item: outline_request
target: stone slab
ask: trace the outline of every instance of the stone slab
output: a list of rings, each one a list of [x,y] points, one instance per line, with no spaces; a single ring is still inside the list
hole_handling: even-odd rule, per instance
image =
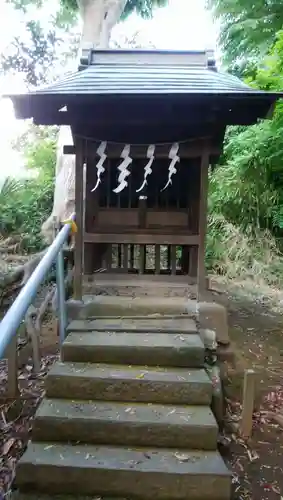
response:
[[[115,497],[115,498],[107,496],[95,495],[87,496],[83,495],[72,495],[58,494],[60,495],[55,494],[47,495],[49,494],[44,494],[37,492],[36,494],[28,493],[23,493],[18,490],[14,490],[11,495],[11,500],[137,500],[137,498],[133,499],[134,498],[125,498]],[[220,500],[222,499],[216,498],[212,500]],[[141,496],[140,500],[143,500]],[[174,500],[173,498],[169,500]]]
[[[188,317],[180,317],[176,318],[159,316],[155,317],[149,316],[150,317],[110,318],[87,320],[73,320],[68,326],[67,331],[105,331],[128,332],[133,331],[139,333],[150,332],[185,333],[196,333],[197,329],[196,322],[192,319]]]
[[[200,367],[204,367],[204,346],[199,334],[178,334],[174,335],[166,333],[142,333],[107,332],[88,331],[90,332],[70,333],[63,344],[62,351],[62,361],[127,364],[155,366]]]
[[[204,369],[167,368],[113,365],[100,364],[66,363],[57,362],[53,366],[46,377],[46,389],[47,397],[55,398],[108,400],[117,401],[129,401],[161,403],[204,405],[210,405],[212,396],[212,384]]]
[[[155,314],[157,313],[170,315],[183,314],[188,314],[188,309],[187,304],[189,300],[185,297],[126,297],[111,295],[85,295],[80,304],[71,300],[67,301],[67,314],[69,319],[85,319],[91,316],[95,317],[116,316],[129,316]]]
[[[51,495],[38,493],[34,494],[30,493],[22,493],[18,490],[12,492],[11,500],[98,500],[97,496],[93,498],[93,495],[89,496],[74,495],[54,494]],[[104,497],[99,497],[99,500],[130,500],[132,499],[118,498],[111,498],[103,496]]]
[[[230,475],[223,461],[218,452],[208,451],[187,451],[160,449],[149,449],[145,448],[135,449],[110,446],[64,445],[48,443],[31,443],[19,463],[17,474],[17,486],[22,490],[39,491],[47,493],[65,493],[85,495],[108,495],[141,498],[145,500],[188,500],[230,500]]]
[[[38,441],[48,441],[73,442],[135,446],[175,447],[210,450],[216,450],[217,444],[218,427],[212,412],[208,406],[178,406],[154,404],[106,402],[96,401],[70,401],[55,399],[45,399],[38,408],[33,426],[33,440]]]
[[[229,345],[230,341],[229,336],[228,321],[228,317],[226,308],[222,305],[214,302],[200,302],[198,305],[199,320],[200,328],[213,330],[215,331],[217,340],[219,344],[224,345]]]

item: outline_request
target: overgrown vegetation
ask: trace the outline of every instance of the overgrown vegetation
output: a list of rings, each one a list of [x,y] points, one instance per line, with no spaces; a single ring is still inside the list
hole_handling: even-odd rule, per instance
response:
[[[283,234],[283,107],[282,102],[278,102],[272,119],[260,122],[250,127],[232,127],[227,131],[223,156],[220,164],[211,176],[209,204],[210,219],[209,224],[207,262],[211,269],[233,278],[250,278],[277,286],[282,286],[283,261],[280,251],[280,244]],[[252,44],[251,36],[257,36],[247,31],[242,31],[243,43],[237,47],[235,31],[238,25],[249,25],[248,21],[256,23],[255,13],[252,15],[247,1],[247,9],[241,14],[241,24],[233,9],[224,15],[223,9],[228,7],[228,0],[212,0],[211,4],[215,4],[215,12],[224,24],[221,40],[226,53],[226,60],[231,62],[230,71],[239,73],[249,84],[261,89],[271,91],[281,91],[283,87],[283,30],[278,31],[273,42],[267,33],[261,33],[262,39],[268,47],[264,56],[263,43],[260,50],[252,55],[247,53],[244,42]],[[238,49],[237,67],[235,71],[235,53]],[[231,24],[231,19],[235,19],[235,30]],[[281,9],[281,19],[283,15],[283,3]],[[238,61],[245,62],[241,67]],[[269,6],[272,12],[272,1]],[[257,2],[251,2],[255,6]]]
[[[53,129],[48,129],[41,127],[35,129],[32,125],[27,132],[21,137],[16,145],[17,148],[24,148],[24,154],[28,177],[27,179],[17,181],[7,177],[0,191],[0,206],[1,210],[0,233],[2,236],[21,235],[21,241],[22,249],[29,252],[34,252],[41,249],[43,244],[40,234],[41,225],[49,214],[52,206],[53,198],[56,155],[56,141],[57,131]]]
[[[208,223],[207,256],[207,264],[209,268],[218,274],[227,278],[237,280],[240,282],[247,280],[256,281],[257,284],[264,284],[274,287],[283,287],[283,260],[275,239],[268,230],[264,231],[258,231],[251,227],[244,231],[240,226],[228,222],[223,215],[215,213],[209,216]]]

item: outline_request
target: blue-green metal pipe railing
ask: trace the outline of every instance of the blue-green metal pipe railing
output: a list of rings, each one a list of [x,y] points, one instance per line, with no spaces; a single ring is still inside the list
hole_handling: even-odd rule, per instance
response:
[[[39,287],[45,279],[55,261],[56,261],[56,271],[58,310],[59,327],[60,343],[64,340],[67,323],[65,301],[64,267],[63,254],[63,246],[67,239],[71,230],[71,220],[70,223],[66,223],[59,232],[40,262],[4,317],[0,324],[0,359],[3,358],[5,352],[13,337],[16,333],[28,309],[36,295]],[[71,219],[75,219],[73,215]]]

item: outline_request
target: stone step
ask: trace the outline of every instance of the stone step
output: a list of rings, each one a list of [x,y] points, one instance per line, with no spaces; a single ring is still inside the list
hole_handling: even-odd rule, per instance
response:
[[[111,444],[115,445],[136,446],[172,447],[209,450],[215,450],[217,446],[218,427],[212,412],[208,406],[171,406],[154,404],[105,402],[97,401],[70,401],[55,399],[45,399],[37,411],[33,427],[33,439],[37,441],[51,441]]]
[[[103,495],[152,500],[222,500],[230,500],[230,475],[220,455],[215,451],[187,451],[143,448],[137,449],[109,446],[71,445],[49,443],[31,443],[20,461],[18,466],[16,483],[21,491],[36,491],[48,493],[64,493],[99,496]]]
[[[132,500],[130,499],[120,498],[114,497],[116,498],[104,497],[106,496],[100,497],[93,497],[93,495],[89,496],[81,495],[69,495],[61,494],[57,495],[51,494],[52,495],[41,493],[23,493],[18,490],[12,492],[11,500],[99,500],[114,500]]]
[[[151,296],[135,297],[133,293],[129,294],[132,296],[118,296],[114,290],[114,295],[108,295],[104,295],[96,293],[93,295],[83,295],[82,301],[75,301],[71,299],[67,301],[67,314],[70,319],[87,319],[91,317],[97,318],[106,317],[146,316],[153,316],[157,314],[164,315],[186,315],[196,317],[198,312],[198,304],[196,300],[188,300],[188,292],[182,297],[169,297]],[[140,279],[137,275],[129,275],[130,282],[129,287],[134,280]],[[99,276],[96,273],[96,278]],[[183,277],[186,279],[189,277]]]
[[[18,490],[13,491],[11,496],[11,500],[137,500],[137,497],[133,498],[123,498],[115,496],[116,498],[103,495],[96,496],[82,495],[57,494],[46,494],[38,492],[34,494],[29,492],[30,493],[23,493]],[[144,500],[141,496],[138,500]],[[220,500],[218,497],[212,500]]]
[[[37,492],[39,493],[34,494],[30,493],[23,493],[18,490],[12,492],[11,500],[137,500],[137,497],[133,498],[127,498],[115,497],[115,498],[107,496],[107,497],[99,495],[99,497],[91,495],[92,496],[86,495],[80,495],[52,494],[51,495]],[[220,500],[218,497],[212,500]],[[140,500],[144,500],[141,497]]]
[[[53,366],[46,377],[46,393],[48,398],[89,399],[116,401],[129,401],[177,404],[210,405],[212,396],[212,383],[204,369],[167,368],[113,365],[103,364],[67,363],[56,362]]]
[[[89,331],[91,332],[74,333],[70,333],[63,344],[62,355],[63,361],[108,363],[159,366],[200,367],[204,366],[204,346],[199,334],[178,334],[174,335],[166,333],[128,333],[106,332]]]
[[[175,317],[155,315],[157,316],[139,317],[107,318],[76,320],[71,321],[66,331],[105,331],[128,332],[133,331],[137,333],[152,332],[183,333],[189,334],[192,333],[197,333],[197,329],[196,322],[187,316]]]

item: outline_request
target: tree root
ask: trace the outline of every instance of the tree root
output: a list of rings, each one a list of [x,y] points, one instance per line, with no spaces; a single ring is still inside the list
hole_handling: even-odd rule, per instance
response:
[[[17,252],[19,248],[19,244],[14,244],[16,245],[7,246],[9,247],[4,246],[0,246],[0,254],[4,254],[15,253]]]
[[[2,299],[6,296],[10,296],[12,291],[13,293],[26,284],[31,275],[39,263],[45,253],[46,253],[47,249],[36,254],[30,259],[26,262],[10,271],[5,272],[0,274],[0,295]],[[18,257],[14,260],[19,260],[19,255]]]
[[[27,336],[27,340],[31,342],[32,347],[33,365],[34,372],[37,373],[40,371],[40,352],[39,337],[39,333],[35,327],[34,321],[37,317],[38,312],[36,308],[32,305],[31,305],[28,310],[25,316],[25,321]]]
[[[48,309],[49,304],[52,304],[52,300],[57,290],[57,287],[53,287],[52,289],[48,291],[44,299],[41,304],[37,310],[37,314],[35,322],[35,330],[39,333],[41,330],[43,320]]]
[[[1,258],[4,259],[6,263],[7,262],[14,263],[18,261],[24,263],[22,262],[26,262],[30,260],[30,256],[26,255],[10,254],[8,254]],[[1,254],[1,249],[0,252]]]
[[[20,237],[15,236],[11,236],[5,239],[1,238],[0,239],[0,254],[4,253],[5,254],[11,253],[15,253],[18,251],[21,244],[21,240]]]

